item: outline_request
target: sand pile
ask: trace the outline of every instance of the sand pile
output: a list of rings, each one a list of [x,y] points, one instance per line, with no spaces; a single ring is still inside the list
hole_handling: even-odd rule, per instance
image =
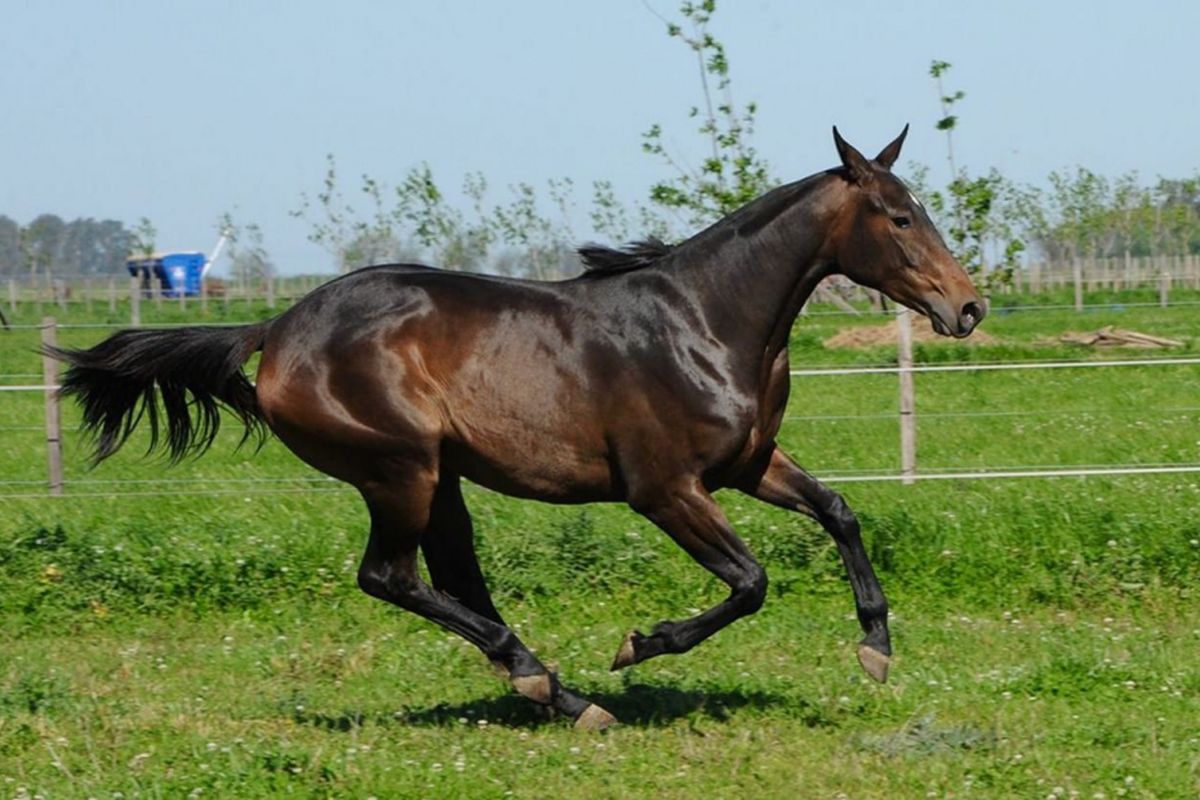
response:
[[[826,347],[837,348],[862,348],[895,345],[897,340],[897,322],[894,320],[884,325],[863,325],[841,329],[838,333],[822,342]],[[914,317],[912,324],[913,341],[921,343],[956,342],[978,345],[998,343],[998,339],[982,330],[975,331],[970,337],[960,340],[944,337],[934,332],[928,318],[922,316]]]

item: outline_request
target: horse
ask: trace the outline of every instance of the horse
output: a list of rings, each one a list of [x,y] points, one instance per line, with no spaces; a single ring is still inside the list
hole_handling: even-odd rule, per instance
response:
[[[912,191],[893,172],[909,127],[870,160],[832,130],[841,165],[768,192],[678,245],[649,240],[619,248],[582,247],[583,274],[550,283],[443,270],[416,264],[381,265],[349,273],[322,286],[273,319],[253,325],[120,331],[90,349],[50,351],[68,364],[61,390],[81,403],[84,432],[94,437],[97,463],[117,450],[144,416],[155,448],[162,430],[171,460],[202,452],[214,443],[224,406],[242,422],[247,437],[272,433],[301,460],[357,489],[369,511],[370,533],[356,579],[363,592],[426,618],[476,645],[522,696],[571,718],[580,729],[601,729],[617,721],[608,711],[573,692],[524,645],[494,606],[474,550],[472,521],[460,487],[463,479],[511,496],[557,503],[622,502],[645,517],[730,588],[728,598],[697,615],[629,632],[617,648],[613,671],[665,654],[685,653],[729,624],[758,610],[766,597],[767,576],[712,496],[725,487],[814,519],[831,535],[844,562],[864,636],[856,650],[861,666],[875,681],[886,682],[892,652],[887,601],[864,548],[857,519],[841,496],[805,471],[775,442],[790,391],[788,335],[805,301],[824,277],[839,273],[929,317],[938,334],[965,338],[985,315],[984,303]],[[254,384],[242,372],[253,353],[262,352]],[[431,582],[418,573],[423,556]]]

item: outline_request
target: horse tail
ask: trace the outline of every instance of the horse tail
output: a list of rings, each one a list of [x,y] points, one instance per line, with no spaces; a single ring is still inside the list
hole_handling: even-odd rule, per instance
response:
[[[149,453],[160,444],[160,428],[165,428],[165,444],[172,464],[189,454],[201,454],[214,443],[220,424],[220,403],[234,413],[246,428],[242,443],[253,437],[260,446],[268,432],[254,386],[242,372],[242,365],[257,351],[262,349],[270,321],[251,325],[223,327],[189,327],[161,330],[122,330],[89,349],[73,350],[46,347],[43,352],[68,364],[60,392],[77,400],[83,408],[83,431],[95,440],[94,464],[115,453],[125,442],[144,415],[150,427]]]

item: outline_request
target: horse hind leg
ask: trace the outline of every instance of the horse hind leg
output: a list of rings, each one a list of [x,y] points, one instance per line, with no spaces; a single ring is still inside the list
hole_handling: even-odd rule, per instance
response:
[[[421,537],[420,545],[434,588],[458,601],[471,610],[501,625],[506,625],[494,605],[476,556],[472,520],[462,495],[459,476],[442,472],[434,494],[427,532]]]
[[[597,730],[617,722],[610,713],[568,691],[499,618],[491,606],[492,618],[480,601],[486,594],[486,586],[481,596],[470,572],[453,563],[462,552],[464,538],[469,542],[469,518],[453,499],[458,490],[439,493],[436,473],[416,470],[404,480],[374,485],[362,491],[370,512],[371,528],[367,547],[358,575],[359,585],[366,593],[417,614],[465,638],[506,671],[516,691],[542,705],[550,706],[574,719],[577,727]],[[437,543],[425,549],[428,564],[429,552],[435,553],[431,571],[444,586],[455,585],[478,607],[472,608],[445,592],[430,587],[420,577],[417,567],[417,551],[426,537],[448,536],[457,541],[452,547]]]

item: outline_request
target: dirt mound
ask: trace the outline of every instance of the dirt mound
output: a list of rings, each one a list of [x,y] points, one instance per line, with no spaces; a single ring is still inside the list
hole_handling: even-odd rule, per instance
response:
[[[826,347],[837,348],[862,348],[895,345],[897,340],[897,322],[894,320],[884,325],[864,325],[840,329],[838,333],[822,342]],[[961,340],[951,340],[934,332],[928,318],[922,316],[913,318],[913,342],[924,343],[959,341],[967,344],[980,345],[998,343],[998,338],[978,329],[968,338]]]

